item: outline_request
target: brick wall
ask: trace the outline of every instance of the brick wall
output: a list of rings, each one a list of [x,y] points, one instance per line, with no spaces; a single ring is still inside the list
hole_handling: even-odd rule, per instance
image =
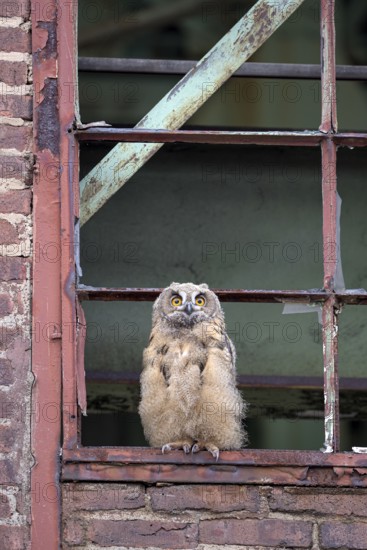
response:
[[[30,282],[32,222],[31,218],[32,202],[32,115],[29,4],[25,1],[0,1],[0,200],[0,549],[9,550],[27,548],[29,539],[29,520],[30,514],[29,483],[31,462],[30,445],[30,393],[32,381],[30,370],[30,307],[31,291]]]
[[[354,549],[365,550],[367,546],[367,492],[362,489],[340,489],[223,485],[181,485],[145,486],[141,484],[117,484],[66,483],[63,487],[63,534],[64,548],[88,549],[93,548],[112,548],[122,550],[130,548],[150,548],[217,550],[221,548],[228,550],[250,550],[291,548],[296,549]]]

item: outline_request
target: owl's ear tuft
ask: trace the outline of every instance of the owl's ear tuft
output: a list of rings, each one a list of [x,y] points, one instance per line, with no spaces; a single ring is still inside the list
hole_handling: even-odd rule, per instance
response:
[[[200,287],[204,289],[208,289],[209,288],[207,284],[205,283],[203,283],[199,285]]]

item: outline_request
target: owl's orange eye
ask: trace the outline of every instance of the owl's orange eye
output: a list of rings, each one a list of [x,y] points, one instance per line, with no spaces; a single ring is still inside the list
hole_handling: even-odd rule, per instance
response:
[[[176,307],[182,305],[182,299],[181,297],[176,295],[171,300],[171,304]]]
[[[200,307],[205,305],[205,299],[202,295],[198,295],[195,300],[195,304]]]

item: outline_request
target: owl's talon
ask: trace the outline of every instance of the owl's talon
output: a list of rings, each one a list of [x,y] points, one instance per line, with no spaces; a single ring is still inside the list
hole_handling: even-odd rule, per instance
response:
[[[218,449],[214,450],[209,450],[209,451],[215,459],[216,461],[217,462],[219,458],[219,454],[220,454]]]
[[[184,439],[186,440],[180,440],[171,442],[163,445],[162,448],[162,454],[169,451],[178,450],[183,450],[185,454],[191,453],[190,452],[192,444],[192,440]]]
[[[206,450],[211,453],[211,454],[216,461],[218,461],[220,452],[218,448],[214,445],[210,443],[198,442],[192,446],[191,453],[196,453],[202,450]]]

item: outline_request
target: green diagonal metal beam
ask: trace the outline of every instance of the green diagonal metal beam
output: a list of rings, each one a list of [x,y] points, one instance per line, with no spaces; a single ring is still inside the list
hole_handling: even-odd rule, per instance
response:
[[[231,76],[305,0],[259,0],[248,13],[239,20],[232,28],[158,103],[135,127],[139,128],[177,130],[204,104],[206,100],[218,90]],[[80,185],[80,221],[81,225],[88,221],[145,163],[151,157],[162,147],[163,143],[119,143],[85,176]]]

